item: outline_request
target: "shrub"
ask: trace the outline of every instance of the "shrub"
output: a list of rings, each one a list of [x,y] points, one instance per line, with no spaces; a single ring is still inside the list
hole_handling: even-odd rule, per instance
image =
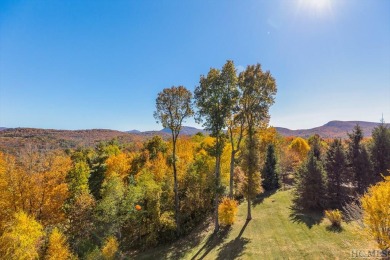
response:
[[[332,226],[339,227],[341,227],[342,214],[341,211],[337,210],[325,210],[325,215],[328,220],[332,223]]]
[[[165,212],[161,214],[159,224],[159,242],[164,242],[172,240],[176,237],[176,225],[174,215],[174,213],[170,211],[169,212]]]
[[[226,226],[232,225],[235,221],[235,217],[238,209],[238,204],[236,200],[225,197],[219,205],[218,209],[219,213],[219,220],[221,224],[221,225]]]
[[[105,260],[106,259],[115,259],[115,256],[118,250],[118,246],[119,246],[116,238],[112,236],[110,236],[106,241],[102,249],[102,254]]]
[[[390,249],[390,223],[389,219],[390,213],[390,175],[384,181],[379,183],[374,186],[370,187],[368,191],[361,200],[363,209],[363,217],[364,223],[367,227],[370,233],[376,240],[379,246],[383,250]]]

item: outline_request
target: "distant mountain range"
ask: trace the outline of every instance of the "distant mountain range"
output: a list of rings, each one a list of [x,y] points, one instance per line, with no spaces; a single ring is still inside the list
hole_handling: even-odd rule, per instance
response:
[[[322,126],[309,129],[304,129],[292,130],[287,128],[279,127],[275,127],[278,132],[279,133],[284,136],[291,136],[308,137],[317,134],[324,138],[346,138],[349,136],[346,134],[352,132],[353,128],[358,124],[362,129],[365,137],[370,137],[374,128],[380,124],[374,122],[356,121],[331,121]],[[128,133],[139,134],[141,135],[146,134],[170,134],[171,130],[169,128],[165,128],[159,131],[148,131],[142,132],[137,130],[127,131]],[[194,135],[199,132],[208,133],[204,130],[193,127],[183,126],[181,133],[183,135]],[[390,127],[390,124],[385,124],[389,127]]]
[[[207,131],[193,127],[187,126],[183,126],[180,132],[181,135],[187,135],[191,136],[196,134],[200,132],[206,135]],[[169,135],[171,134],[171,130],[169,128],[165,128],[159,131],[146,131],[142,132],[138,130],[135,130],[127,131],[127,133],[138,134],[169,134]]]
[[[125,132],[105,129],[77,130],[61,130],[47,129],[25,128],[12,128],[0,127],[0,150],[15,151],[22,147],[27,143],[32,143],[41,147],[45,147],[50,149],[61,148],[75,148],[79,146],[85,146],[90,147],[96,145],[98,142],[111,140],[115,138],[120,142],[126,144],[137,142],[141,142],[155,135],[159,135],[166,139],[170,138],[170,129],[165,128],[159,131],[147,131],[143,132],[135,130]],[[293,130],[276,126],[277,131],[284,136],[293,136],[308,137],[312,135],[317,134],[324,138],[348,138],[347,132],[352,132],[354,125],[359,124],[363,131],[365,137],[370,137],[373,129],[380,123],[365,122],[363,121],[331,121],[322,126],[309,129]],[[181,131],[181,135],[194,135],[200,132],[206,134],[206,131],[194,127],[184,126]],[[390,128],[390,123],[385,125]]]
[[[368,122],[362,121],[331,121],[322,126],[309,129],[290,130],[290,129],[279,127],[275,127],[280,134],[284,136],[293,136],[308,137],[317,134],[324,138],[346,138],[348,137],[347,133],[351,133],[354,127],[358,124],[361,128],[365,137],[370,137],[372,134],[372,130],[381,123]],[[387,127],[390,127],[390,124],[386,124]]]

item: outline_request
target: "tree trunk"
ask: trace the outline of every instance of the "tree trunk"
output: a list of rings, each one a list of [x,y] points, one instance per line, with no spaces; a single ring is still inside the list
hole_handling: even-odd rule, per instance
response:
[[[175,202],[175,222],[177,229],[177,235],[180,235],[180,231],[179,214],[179,205],[178,186],[177,176],[176,161],[176,140],[173,136],[173,159],[172,157],[173,162],[174,180],[174,184]]]
[[[249,195],[247,200],[248,202],[248,206],[247,219],[245,220],[250,220],[252,219],[251,212],[251,199]]]
[[[229,194],[230,198],[233,198],[233,192],[234,176],[234,163],[235,155],[236,151],[234,150],[233,149],[231,153],[230,170],[230,190]]]
[[[247,193],[248,209],[247,216],[247,220],[251,220],[252,219],[251,212],[251,198],[252,194],[253,176],[253,172],[255,169],[253,164],[254,160],[255,153],[254,149],[255,149],[253,142],[253,131],[251,127],[248,129],[249,149],[249,154],[248,171],[247,188],[248,186]]]
[[[215,181],[216,185],[216,193],[214,203],[214,209],[215,223],[215,227],[214,231],[215,233],[219,231],[219,216],[218,212],[219,200],[219,195],[220,177],[220,155],[217,155],[216,160],[216,171],[215,175],[216,179]]]

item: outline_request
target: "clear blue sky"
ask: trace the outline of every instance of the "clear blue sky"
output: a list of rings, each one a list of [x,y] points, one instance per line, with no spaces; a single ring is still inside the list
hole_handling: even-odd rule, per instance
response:
[[[35,1],[1,0],[0,5],[0,126],[69,129],[107,128],[121,130],[137,129],[142,130],[160,129],[153,117],[156,94],[164,88],[174,85],[183,85],[192,90],[198,84],[200,75],[207,73],[210,67],[221,67],[227,59],[232,59],[239,68],[259,62],[274,75],[277,81],[278,91],[275,103],[271,109],[271,125],[295,129],[319,126],[330,120],[354,120],[379,121],[383,112],[385,121],[390,122],[390,0],[315,0],[223,1],[82,1],[78,0],[56,1]],[[186,124],[196,126],[192,119]]]

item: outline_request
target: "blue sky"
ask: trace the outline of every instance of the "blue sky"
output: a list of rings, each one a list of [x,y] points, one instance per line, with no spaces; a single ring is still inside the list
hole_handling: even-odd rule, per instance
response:
[[[238,69],[250,64],[261,63],[264,69],[270,70],[276,79],[278,88],[275,104],[271,108],[271,125],[295,129],[319,126],[331,120],[352,120],[379,121],[383,112],[385,121],[390,122],[390,0],[301,0],[237,1],[116,1],[77,0],[56,1],[1,1],[0,2],[0,126],[69,129],[104,128],[122,130],[149,130],[162,128],[153,119],[156,94],[164,88],[174,85],[183,85],[192,90],[197,86],[201,74],[207,74],[210,67],[220,68],[227,59],[233,59]],[[187,125],[198,126],[191,120],[187,120]]]

